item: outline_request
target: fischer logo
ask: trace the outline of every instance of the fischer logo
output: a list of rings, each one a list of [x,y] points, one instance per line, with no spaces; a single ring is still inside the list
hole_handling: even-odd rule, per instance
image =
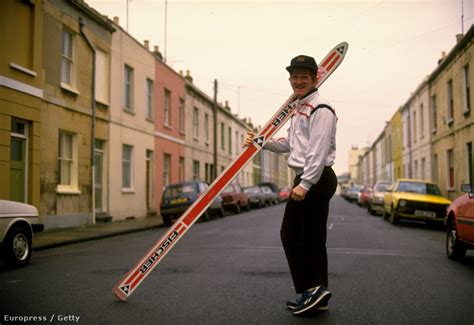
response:
[[[273,121],[272,123],[274,127],[277,127],[292,111],[295,107],[295,104],[293,103],[282,109],[281,111],[278,115]]]
[[[175,230],[161,245],[153,254],[153,255],[149,257],[147,261],[144,263],[140,269],[140,272],[143,274],[147,272],[156,261],[170,245],[177,237],[179,233]]]

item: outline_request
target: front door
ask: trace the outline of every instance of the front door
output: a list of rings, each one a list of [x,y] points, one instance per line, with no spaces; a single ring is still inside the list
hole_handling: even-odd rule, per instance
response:
[[[103,141],[97,140],[96,139],[95,148],[95,205],[95,212],[103,212],[103,167],[104,151],[103,147],[104,145]]]
[[[12,119],[11,128],[10,155],[10,199],[19,202],[27,202],[27,148],[27,140],[28,124],[23,121]]]

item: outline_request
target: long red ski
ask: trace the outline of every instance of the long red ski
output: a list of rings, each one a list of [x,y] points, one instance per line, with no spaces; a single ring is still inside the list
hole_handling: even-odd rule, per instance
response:
[[[295,106],[290,104],[295,100],[295,96],[291,95],[288,99],[278,110],[261,130],[254,138],[253,145],[245,148],[241,154],[217,177],[204,194],[200,196],[170,228],[124,277],[113,289],[113,292],[120,300],[125,301],[137,288],[171,249],[185,234],[212,202],[258,152],[262,149],[264,145],[283,125],[290,117]],[[318,80],[317,87],[321,86],[324,82],[341,63],[348,49],[348,43],[342,42],[332,49],[329,53],[320,63],[317,78]]]

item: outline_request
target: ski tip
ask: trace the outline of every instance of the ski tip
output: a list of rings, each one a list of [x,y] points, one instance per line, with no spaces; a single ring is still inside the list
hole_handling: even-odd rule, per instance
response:
[[[346,41],[340,43],[336,46],[335,46],[334,50],[338,51],[341,56],[345,56],[349,47],[349,45]]]
[[[124,302],[129,297],[125,295],[118,287],[114,287],[112,291],[117,298],[121,301]]]

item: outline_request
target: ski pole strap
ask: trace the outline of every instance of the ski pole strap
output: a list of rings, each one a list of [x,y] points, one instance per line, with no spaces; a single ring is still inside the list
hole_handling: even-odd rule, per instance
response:
[[[310,115],[314,114],[319,108],[325,108],[329,109],[337,118],[337,116],[334,109],[328,105],[324,104],[321,104],[316,107],[316,108],[311,111]]]

